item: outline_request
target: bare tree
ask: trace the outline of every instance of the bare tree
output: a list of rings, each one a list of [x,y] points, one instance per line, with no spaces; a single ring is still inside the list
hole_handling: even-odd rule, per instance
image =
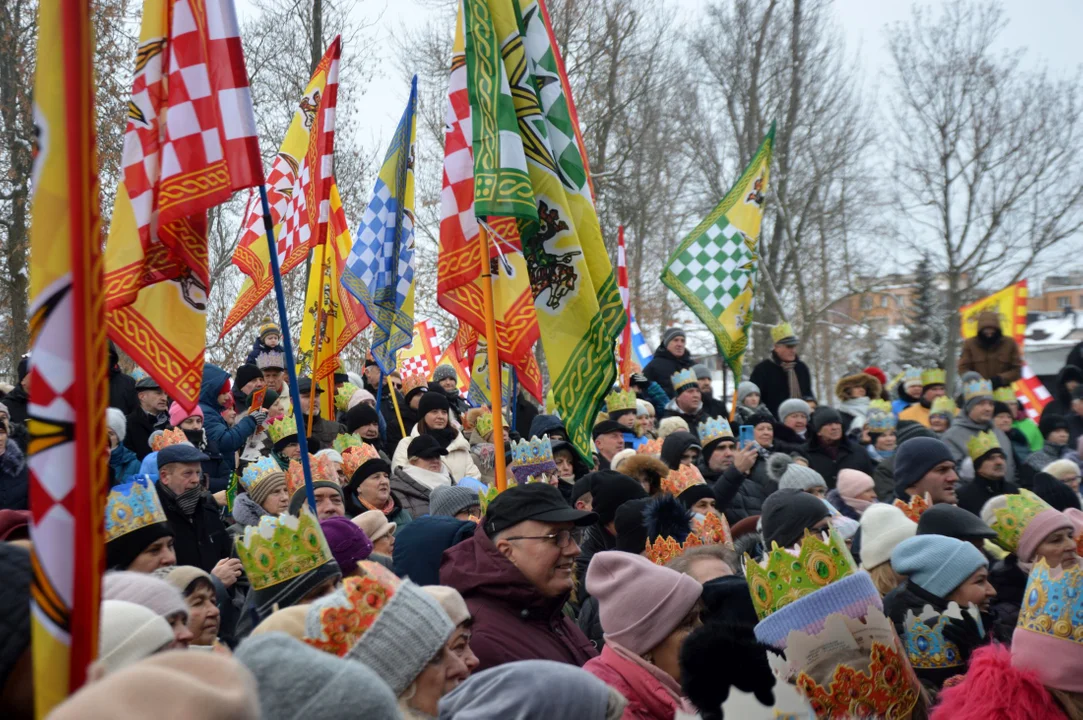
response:
[[[994,48],[1007,23],[1000,3],[953,0],[934,18],[928,9],[915,8],[908,23],[892,26],[888,36],[893,62],[895,96],[891,103],[894,202],[901,226],[901,239],[915,249],[928,251],[934,267],[948,278],[947,314],[948,332],[945,356],[949,387],[954,377],[959,336],[958,308],[966,302],[968,288],[1014,283],[1038,260],[1052,251],[1067,252],[1064,242],[1083,228],[1083,156],[1079,74],[1056,80],[1042,70],[1023,70],[1021,53]]]

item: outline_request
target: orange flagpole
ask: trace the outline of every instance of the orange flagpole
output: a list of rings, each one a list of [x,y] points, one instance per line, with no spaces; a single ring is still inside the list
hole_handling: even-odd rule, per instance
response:
[[[320,285],[317,297],[317,310],[314,328],[313,353],[310,370],[310,386],[309,397],[310,403],[307,421],[306,436],[311,436],[315,413],[313,411],[316,401],[316,392],[318,384],[316,380],[317,361],[320,356],[320,351],[322,343],[323,327],[324,292],[326,280],[326,271],[329,264],[329,253],[332,249],[329,242],[331,230],[329,225],[327,238],[324,245],[322,261],[320,269]]]
[[[503,436],[502,397],[502,379],[500,359],[497,341],[489,250],[488,233],[484,226],[479,224],[479,235],[481,278],[484,311],[485,315],[490,381],[490,399],[492,408],[494,445],[497,449],[494,454],[496,487],[499,493],[506,489],[506,467]]]

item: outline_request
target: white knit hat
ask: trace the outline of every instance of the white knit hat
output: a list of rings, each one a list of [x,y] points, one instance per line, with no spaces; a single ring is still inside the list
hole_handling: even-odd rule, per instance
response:
[[[471,618],[470,612],[464,600],[459,592],[452,587],[441,585],[428,585],[421,588],[438,602],[450,618],[453,624],[457,626]]]
[[[619,467],[621,462],[629,458],[636,456],[636,450],[625,448],[627,449],[622,450],[615,454],[610,463],[610,467],[614,470],[619,472]]]
[[[870,569],[890,560],[892,552],[896,546],[904,540],[914,536],[917,530],[917,524],[909,519],[899,508],[887,503],[874,503],[862,514],[860,522],[861,530],[861,545],[860,552],[862,569]]]
[[[101,614],[99,634],[99,660],[107,673],[111,673],[149,656],[165,648],[174,640],[174,633],[167,621],[151,609],[135,603],[118,600],[104,600],[101,605]]]
[[[103,600],[120,600],[141,605],[167,619],[181,613],[187,621],[188,611],[187,605],[180,591],[162,578],[149,574],[127,571],[115,571],[104,574],[101,593]]]
[[[123,443],[126,437],[126,419],[123,413],[120,409],[112,407],[108,407],[106,411],[107,415],[107,425],[117,436],[120,443]]]

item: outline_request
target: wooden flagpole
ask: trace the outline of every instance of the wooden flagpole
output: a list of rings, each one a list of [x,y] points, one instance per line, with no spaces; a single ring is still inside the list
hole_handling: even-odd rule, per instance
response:
[[[493,436],[496,486],[499,493],[506,489],[506,469],[502,407],[502,388],[501,365],[497,344],[496,325],[494,309],[488,234],[484,224],[479,224],[479,236],[481,280],[485,316],[488,359],[490,378],[490,399],[493,421]]]

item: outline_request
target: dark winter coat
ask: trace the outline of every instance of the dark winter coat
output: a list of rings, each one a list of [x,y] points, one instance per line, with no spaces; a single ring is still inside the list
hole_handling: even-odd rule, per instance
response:
[[[393,495],[413,519],[429,514],[429,498],[431,489],[410,476],[405,467],[398,467],[393,470],[390,479],[390,488]]]
[[[997,333],[991,341],[985,339],[980,334],[965,340],[958,363],[959,375],[972,371],[977,372],[984,378],[991,380],[994,388],[1009,386],[1015,381],[1021,379],[1022,356],[1015,339],[1002,336],[999,326],[999,321],[994,316],[993,321]],[[979,317],[979,332],[984,325]]]
[[[727,520],[731,525],[748,517],[761,514],[762,504],[771,493],[778,489],[778,483],[767,476],[766,463],[763,458],[758,457],[748,477],[742,474],[739,470],[732,466],[723,472],[714,483],[712,488],[717,506],[723,510]]]
[[[703,404],[702,411],[702,415],[706,417],[725,417],[728,421],[729,413],[725,400],[720,398],[715,398],[712,390],[712,394],[702,394],[702,400]]]
[[[1043,410],[1042,414],[1066,416],[1071,411],[1071,400],[1070,393],[1066,387],[1066,383],[1070,380],[1083,383],[1083,366],[1076,365],[1070,361],[1059,372],[1051,392],[1054,398]]]
[[[818,435],[813,434],[801,453],[808,461],[811,468],[815,470],[824,478],[829,490],[835,488],[839,470],[848,468],[858,470],[871,476],[875,469],[869,455],[862,447],[845,436],[840,440],[835,458],[830,456],[822,444]]]
[[[109,371],[109,390],[110,396],[109,405],[119,409],[126,415],[140,408],[133,378],[120,370],[119,366],[113,364]]]
[[[345,427],[336,421],[330,420],[317,416],[313,420],[311,433],[307,433],[308,419],[304,414],[297,414],[296,418],[299,430],[305,429],[307,438],[315,439],[319,445],[319,449],[308,448],[313,454],[319,450],[332,448],[335,440],[339,434],[345,433]]]
[[[0,457],[0,509],[25,510],[29,509],[28,495],[29,477],[28,468],[24,454],[15,441],[7,438],[4,454]]]
[[[113,476],[116,484],[122,483],[130,476],[139,474],[141,464],[140,460],[133,451],[121,443],[111,450],[110,454],[109,465],[113,470]]]
[[[28,418],[28,410],[29,396],[22,386],[17,384],[14,389],[3,398],[3,403],[7,407],[9,416],[9,422],[14,423],[25,424]]]
[[[998,495],[1019,494],[1019,487],[1014,483],[1008,480],[995,481],[975,474],[975,478],[957,490],[958,506],[981,518],[981,509],[988,500]]]
[[[837,488],[829,491],[826,497],[829,502],[843,515],[854,520],[860,521],[860,514],[846,503],[839,492]]]
[[[574,593],[574,603],[580,607],[590,596],[586,588],[585,578],[589,564],[594,555],[600,552],[616,549],[616,537],[599,524],[597,523],[586,528],[579,543],[580,547],[580,554],[575,558],[574,573],[576,581],[576,589]]]
[[[778,422],[773,424],[774,430],[774,441],[771,449],[775,452],[783,452],[788,454],[800,451],[807,441],[799,436],[794,430]],[[806,429],[806,435],[811,432],[811,429]]]
[[[205,364],[199,399],[199,404],[204,413],[204,429],[209,441],[213,442],[221,456],[222,466],[227,475],[233,472],[236,466],[235,458],[237,452],[244,448],[246,441],[256,431],[256,422],[250,417],[241,418],[232,428],[227,424],[221,413],[222,408],[218,402],[219,391],[224,385],[229,376],[222,368],[211,364]],[[131,431],[129,423],[129,436]]]
[[[414,520],[404,528],[396,530],[393,554],[393,571],[401,578],[408,578],[418,585],[436,585],[440,583],[439,571],[444,551],[472,537],[477,526],[473,521],[459,520],[453,517],[428,515]]]
[[[877,464],[872,476],[874,483],[874,487],[877,497],[880,502],[892,502],[895,498],[894,475],[893,469],[896,455],[883,459]]]
[[[445,551],[440,573],[441,584],[455,588],[463,597],[474,620],[471,648],[480,661],[477,672],[510,662],[528,659],[545,659],[580,666],[597,654],[587,638],[571,619],[561,612],[568,596],[548,597],[541,595],[513,564],[498,551],[480,526],[473,537]]]
[[[601,623],[597,597],[591,596],[581,605],[576,621],[578,626],[586,636],[594,648],[599,652],[604,648],[604,630]]]
[[[174,532],[174,546],[178,565],[188,565],[198,567],[209,573],[219,561],[230,556],[232,549],[232,541],[220,517],[217,503],[209,493],[204,493],[191,518],[185,516],[174,498],[162,490],[162,484],[156,484],[165,516]]]
[[[1064,415],[1065,422],[1067,423],[1070,436],[1068,445],[1072,448],[1078,447],[1078,440],[1083,434],[1083,417],[1073,411],[1070,411]],[[1022,435],[1021,431],[1019,434]]]
[[[750,377],[750,381],[758,386],[761,392],[761,404],[765,406],[777,417],[779,405],[784,401],[790,398],[789,384],[786,371],[782,368],[780,359],[772,349],[770,357],[759,362],[754,368]],[[812,396],[811,376],[808,366],[797,357],[795,370],[802,396]]]
[[[523,438],[529,439],[529,434],[523,434],[528,433],[534,419],[539,413],[537,406],[527,398],[524,392],[520,391],[517,396],[516,400],[515,417],[515,424],[513,430]],[[465,402],[460,400],[463,407],[469,409]],[[465,409],[461,412],[466,413]]]
[[[989,582],[998,593],[990,608],[991,615],[995,618],[994,627],[994,636],[1002,642],[1010,643],[1012,634],[1015,628],[1028,581],[1028,575],[1018,564],[1018,559],[1014,554],[1010,554],[1003,559],[993,564],[989,574]]]
[[[672,383],[672,376],[680,370],[691,368],[697,362],[687,350],[681,357],[675,356],[661,344],[655,351],[652,359],[643,370],[644,376],[659,385],[669,398],[674,397],[675,393]]]
[[[251,349],[246,357],[246,364],[250,364],[255,365],[257,357],[261,352],[278,351],[282,351],[281,345],[272,348],[264,345],[258,337],[254,341]]]
[[[148,414],[140,407],[126,417],[127,429],[124,443],[137,457],[140,461],[152,452],[148,441],[155,430],[165,429],[168,423],[168,418],[164,414],[156,416]]]
[[[212,493],[227,489],[233,470],[223,461],[223,456],[217,446],[208,436],[205,429],[197,431],[183,431],[190,442],[207,456],[208,460],[202,462],[203,472],[209,477],[209,488]]]

